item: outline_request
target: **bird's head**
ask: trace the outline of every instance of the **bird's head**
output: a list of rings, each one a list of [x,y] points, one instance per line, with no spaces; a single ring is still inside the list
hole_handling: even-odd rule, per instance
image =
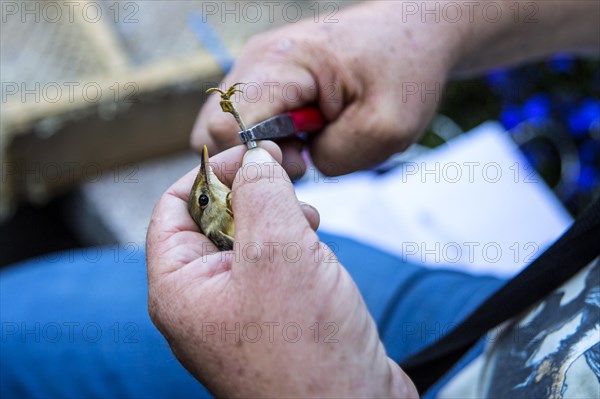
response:
[[[195,222],[200,226],[204,234],[208,234],[210,226],[217,226],[229,223],[229,219],[233,220],[228,204],[228,196],[231,190],[218,179],[210,165],[207,147],[205,145],[202,152],[200,169],[193,184],[188,203],[190,213]]]

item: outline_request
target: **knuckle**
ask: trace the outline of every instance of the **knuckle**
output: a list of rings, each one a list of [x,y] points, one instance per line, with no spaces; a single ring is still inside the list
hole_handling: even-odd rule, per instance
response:
[[[266,55],[271,49],[276,48],[281,36],[275,35],[271,30],[266,32],[262,32],[255,34],[248,39],[243,48],[240,58],[245,58],[256,59],[256,54]]]
[[[264,46],[265,42],[266,42],[270,41],[270,34],[266,32],[262,32],[255,34],[249,38],[244,47],[246,49],[256,50]]]
[[[410,146],[412,142],[408,133],[408,129],[399,127],[408,125],[404,122],[400,123],[396,117],[386,117],[379,114],[370,116],[366,120],[365,132],[368,132],[371,137],[376,143],[379,150],[389,154],[404,150]]]
[[[279,60],[284,59],[290,62],[298,60],[299,56],[303,54],[305,55],[320,56],[324,51],[328,51],[328,47],[321,35],[309,35],[303,32],[283,28],[275,31],[261,33],[254,36],[249,40],[244,50],[250,56],[255,58],[257,53],[268,59]]]

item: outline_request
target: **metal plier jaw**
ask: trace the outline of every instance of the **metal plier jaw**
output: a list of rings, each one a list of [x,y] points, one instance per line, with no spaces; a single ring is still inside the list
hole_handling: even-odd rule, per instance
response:
[[[276,140],[291,137],[303,137],[303,133],[311,133],[321,130],[325,124],[325,119],[317,108],[310,107],[292,111],[272,117],[245,130],[238,132],[241,142],[247,145],[248,149],[256,148],[256,140]]]

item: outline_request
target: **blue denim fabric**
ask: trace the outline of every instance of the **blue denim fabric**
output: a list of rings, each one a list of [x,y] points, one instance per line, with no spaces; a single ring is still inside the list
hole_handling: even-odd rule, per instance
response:
[[[332,248],[337,248],[336,254],[356,282],[370,311],[378,326],[381,338],[390,357],[398,362],[440,338],[476,308],[482,302],[506,282],[492,276],[476,276],[449,270],[429,269],[422,266],[407,262],[394,256],[346,238],[321,234],[322,242],[333,243]]]
[[[150,321],[147,311],[147,293],[144,249],[131,246],[118,248],[95,248],[67,252],[28,261],[0,271],[0,394],[1,398],[48,397],[75,398],[87,397],[154,398],[210,397],[209,393],[176,361],[164,339]],[[379,328],[382,339],[391,358],[400,360],[436,339],[464,317],[502,284],[502,280],[447,271],[430,270],[345,238],[321,234],[321,239],[327,243],[333,243],[338,256],[355,280]]]

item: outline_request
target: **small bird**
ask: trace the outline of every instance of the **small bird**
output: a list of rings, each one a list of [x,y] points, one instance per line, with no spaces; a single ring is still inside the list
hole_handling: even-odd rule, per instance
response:
[[[188,207],[190,215],[206,236],[216,245],[218,249],[224,251],[233,249],[234,236],[235,230],[233,212],[231,206],[231,190],[218,179],[209,163],[208,151],[205,144],[202,152],[200,169],[197,175],[189,197]],[[209,88],[206,93],[217,92],[221,94],[220,106],[224,112],[231,113],[235,118],[242,131],[246,130],[245,125],[231,100],[231,96],[237,92],[244,93],[235,87],[244,83],[235,83],[225,92],[217,88]]]
[[[233,249],[234,236],[235,232],[234,222],[234,218],[231,206],[231,190],[217,178],[209,162],[208,150],[205,145],[202,152],[200,168],[195,180],[189,197],[188,206],[189,212],[193,219],[205,235],[216,245],[218,249],[224,251]]]

